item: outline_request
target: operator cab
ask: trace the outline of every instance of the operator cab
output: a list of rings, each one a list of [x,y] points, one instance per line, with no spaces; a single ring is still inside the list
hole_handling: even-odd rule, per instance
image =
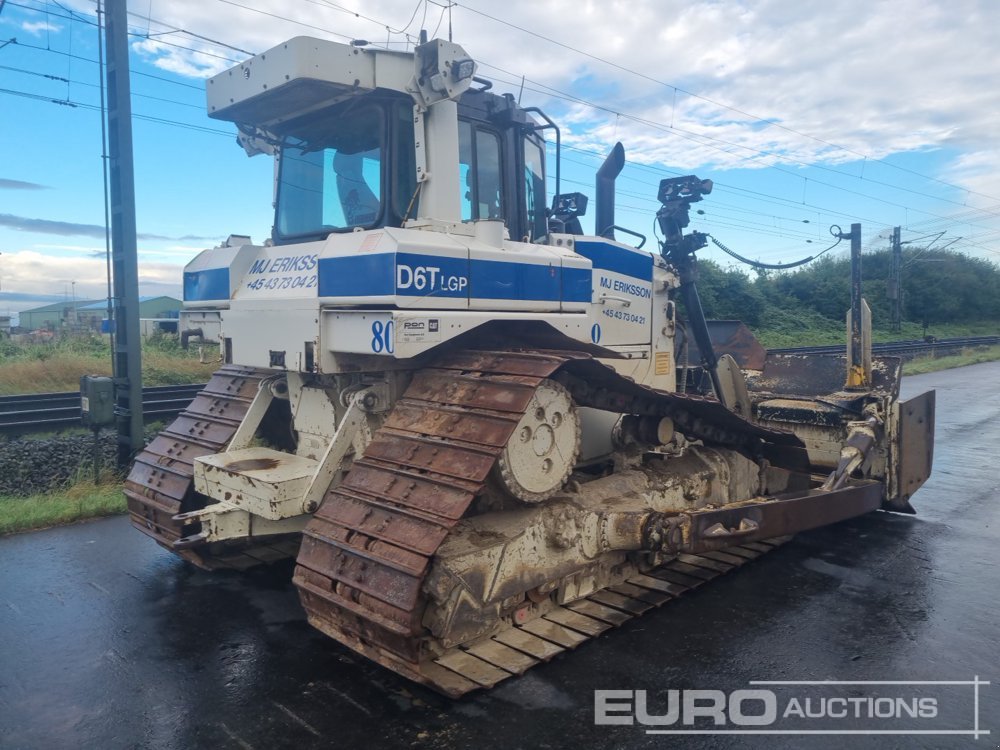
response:
[[[322,239],[331,233],[399,226],[416,217],[420,198],[415,165],[413,100],[407,95],[377,91],[348,99],[283,124],[281,141],[277,144],[278,163],[275,219],[272,240],[279,245]],[[502,219],[512,239],[536,240],[546,235],[544,141],[538,133],[539,127],[510,95],[498,96],[484,88],[466,91],[458,101],[459,194],[462,221]]]

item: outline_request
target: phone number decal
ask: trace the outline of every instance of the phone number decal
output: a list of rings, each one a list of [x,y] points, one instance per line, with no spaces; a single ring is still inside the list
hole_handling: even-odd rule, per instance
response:
[[[246,288],[254,291],[263,290],[277,290],[305,288],[306,289],[315,287],[317,283],[317,275],[285,276],[281,277],[273,276],[266,278],[258,278],[246,284]]]
[[[607,317],[629,323],[644,325],[646,324],[646,316],[619,310],[605,309],[601,312]]]

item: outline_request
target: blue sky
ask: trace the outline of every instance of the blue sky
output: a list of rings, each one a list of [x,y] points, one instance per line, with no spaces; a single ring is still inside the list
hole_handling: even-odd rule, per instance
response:
[[[904,240],[944,231],[940,244],[995,261],[1000,257],[1000,91],[998,87],[1000,2],[966,0],[943,4],[922,0],[814,2],[810,0],[653,0],[462,2],[449,8],[435,0],[294,0],[278,5],[257,0],[136,0],[129,5],[141,294],[179,294],[182,264],[231,233],[249,234],[260,243],[271,231],[272,164],[267,156],[248,158],[235,143],[233,125],[210,120],[204,112],[204,79],[248,56],[242,51],[261,52],[291,36],[304,34],[341,41],[356,37],[405,49],[422,27],[453,37],[480,63],[479,74],[550,114],[563,127],[563,190],[593,194],[593,172],[616,139],[624,142],[628,164],[618,183],[618,224],[650,235],[660,178],[689,172],[716,182],[694,225],[744,255],[775,263],[812,255],[830,244],[829,225],[862,222],[866,248],[883,247],[892,225],[902,225]],[[65,297],[100,298],[106,290],[95,3],[84,0],[7,0],[0,16],[0,314]],[[729,265],[730,259],[712,248],[703,254]]]

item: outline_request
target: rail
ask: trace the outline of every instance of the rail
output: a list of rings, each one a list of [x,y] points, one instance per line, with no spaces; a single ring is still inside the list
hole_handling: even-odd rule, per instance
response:
[[[49,393],[0,396],[0,435],[13,436],[62,429],[81,425],[81,397],[79,392]],[[204,385],[199,383],[182,385],[152,386],[143,388],[143,416],[147,422],[175,416],[185,409]]]
[[[48,393],[0,396],[0,435],[12,436],[66,428],[80,425],[80,394],[76,392]],[[901,341],[873,344],[873,353],[912,356],[922,354],[941,354],[966,348],[1000,344],[1000,335],[942,339]],[[184,410],[198,392],[203,388],[203,384],[156,386],[143,388],[143,410],[146,422],[174,416]],[[846,349],[842,345],[777,348],[768,349],[770,353],[840,354]]]
[[[987,336],[941,339],[936,339],[932,341],[917,340],[876,343],[871,346],[874,354],[893,354],[914,356],[921,354],[939,354],[968,348],[995,345],[1000,344],[1000,336]],[[767,349],[769,353],[826,354],[841,354],[845,352],[845,344],[838,345],[774,348]]]

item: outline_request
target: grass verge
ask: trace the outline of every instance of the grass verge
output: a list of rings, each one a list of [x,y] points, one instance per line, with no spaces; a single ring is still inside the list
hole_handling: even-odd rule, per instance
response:
[[[964,350],[959,354],[935,358],[931,357],[918,357],[904,363],[903,368],[904,375],[911,375],[922,374],[971,365],[986,362],[1000,360],[1000,345],[990,347]]]
[[[0,536],[25,531],[72,523],[84,519],[122,513],[127,509],[120,482],[101,484],[81,480],[66,489],[44,494],[22,497],[0,497]]]
[[[0,339],[0,395],[74,391],[78,389],[80,376],[87,374],[111,375],[111,353],[107,339],[96,336],[65,337],[47,343],[25,344]],[[182,350],[175,336],[158,336],[142,341],[142,377],[144,386],[170,385],[206,382],[220,365],[217,361],[201,363],[196,349]],[[208,346],[206,359],[217,359],[217,349]]]
[[[778,348],[804,346],[843,345],[846,339],[845,323],[824,318],[808,311],[796,314],[781,310],[781,314],[769,314],[761,326],[751,329],[759,341],[767,348]],[[1000,321],[982,321],[968,324],[940,324],[932,327],[926,331],[940,339],[997,335],[1000,330]],[[924,330],[920,324],[904,321],[899,332],[875,326],[872,333],[873,342],[880,343],[895,341],[920,340],[924,337]]]

